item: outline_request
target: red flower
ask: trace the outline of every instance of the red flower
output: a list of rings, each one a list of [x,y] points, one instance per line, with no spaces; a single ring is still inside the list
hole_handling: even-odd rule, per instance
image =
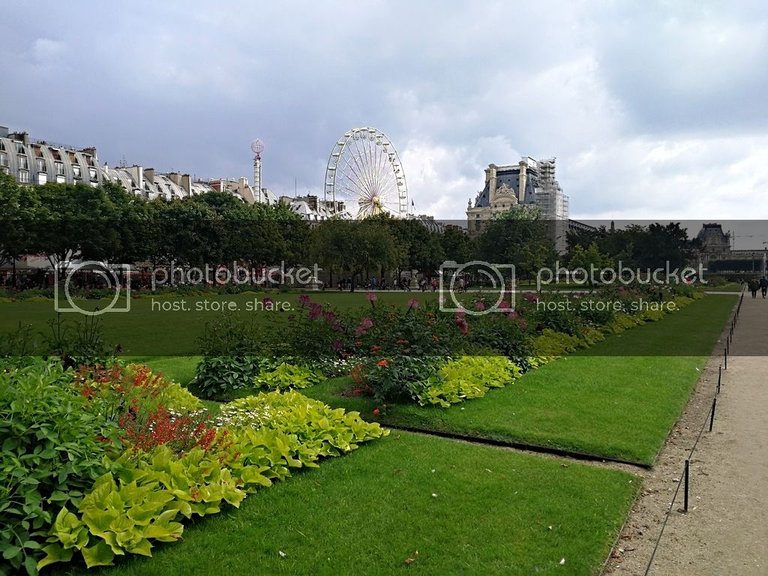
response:
[[[373,414],[378,416],[380,413],[380,412],[379,408],[375,408],[373,411]]]
[[[387,367],[388,365],[388,361],[385,359],[383,359],[378,362],[377,363],[378,366],[383,367]]]

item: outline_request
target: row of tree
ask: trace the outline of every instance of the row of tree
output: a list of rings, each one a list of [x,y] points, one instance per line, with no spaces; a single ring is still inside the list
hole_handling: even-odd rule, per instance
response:
[[[473,260],[515,264],[519,278],[534,275],[539,268],[551,265],[558,259],[547,222],[541,220],[537,212],[526,209],[513,210],[492,221],[474,238],[455,226],[435,232],[416,219],[396,219],[383,215],[360,221],[331,220],[310,224],[285,205],[246,204],[228,193],[208,193],[184,199],[147,201],[125,191],[121,186],[110,182],[98,187],[51,183],[38,187],[19,186],[11,176],[0,173],[0,266],[26,254],[46,255],[53,267],[74,258],[120,263],[146,263],[154,267],[172,264],[179,266],[228,265],[239,261],[253,268],[283,263],[287,266],[315,263],[336,278],[355,278],[357,282],[414,269],[427,276],[435,276],[443,261],[467,262]],[[683,263],[694,247],[679,225],[654,225],[614,231],[605,229],[569,234],[570,258],[577,265],[590,261],[604,265],[620,259],[628,266],[637,266],[669,260]],[[567,263],[569,256],[558,258]]]

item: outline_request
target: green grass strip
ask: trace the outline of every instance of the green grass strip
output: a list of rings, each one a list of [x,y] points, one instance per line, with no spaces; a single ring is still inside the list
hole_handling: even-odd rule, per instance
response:
[[[348,379],[333,380],[306,390],[306,394],[332,405],[360,411],[366,419],[375,419],[390,425],[488,439],[512,444],[519,443],[651,465],[687,401],[736,301],[734,297],[710,295],[659,321],[634,328],[609,338],[585,352],[564,357],[527,374],[507,388],[489,391],[486,396],[447,409],[412,405],[391,405],[379,418],[371,414],[376,405],[371,399],[340,395],[351,384]],[[696,356],[675,356],[682,348]]]
[[[638,489],[639,479],[623,472],[406,433],[396,433],[344,457],[324,462],[320,469],[305,472],[252,496],[237,510],[199,521],[184,532],[184,542],[156,548],[153,558],[132,557],[101,573],[111,576],[194,575],[374,575],[411,574],[443,576],[447,574],[521,575],[555,573],[578,575],[598,574]]]

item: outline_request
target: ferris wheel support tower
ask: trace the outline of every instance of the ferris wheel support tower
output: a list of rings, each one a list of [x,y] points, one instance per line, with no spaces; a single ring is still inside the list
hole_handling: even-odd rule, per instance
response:
[[[254,153],[253,170],[253,176],[254,186],[257,196],[256,200],[258,203],[262,203],[262,170],[261,153],[265,150],[265,145],[261,140],[257,139],[251,143],[251,149]]]

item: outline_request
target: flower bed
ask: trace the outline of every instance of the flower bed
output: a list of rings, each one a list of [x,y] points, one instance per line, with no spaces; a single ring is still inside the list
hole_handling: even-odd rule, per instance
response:
[[[346,454],[362,443],[387,434],[379,425],[363,422],[357,413],[334,410],[297,392],[272,392],[245,398],[223,407],[216,421],[189,392],[140,366],[65,371],[58,364],[40,361],[0,371],[0,431],[4,440],[2,446],[0,506],[0,569],[7,572],[27,571],[30,575],[48,564],[82,558],[88,567],[111,564],[116,556],[128,554],[150,555],[154,542],[172,542],[182,537],[184,519],[218,513],[226,505],[238,506],[249,493],[290,475],[291,468],[315,467],[321,458]]]

